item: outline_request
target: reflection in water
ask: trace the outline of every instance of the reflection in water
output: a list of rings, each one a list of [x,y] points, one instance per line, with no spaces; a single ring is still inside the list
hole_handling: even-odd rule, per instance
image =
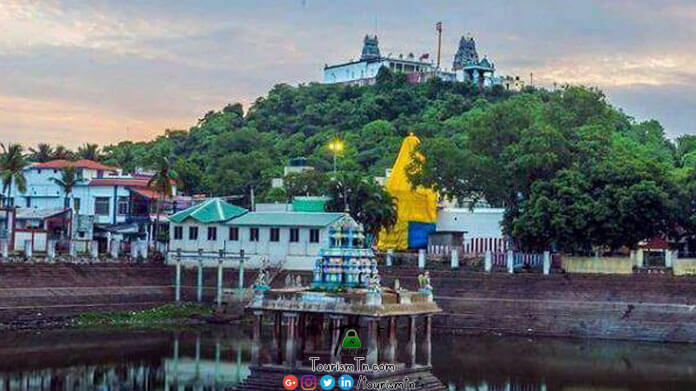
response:
[[[249,374],[251,339],[236,328],[217,328],[201,332],[98,332],[73,330],[36,333],[6,333],[0,337],[0,391],[80,390],[165,390],[169,391],[210,390],[230,390]],[[551,339],[535,339],[504,337],[452,337],[436,336],[433,341],[433,372],[451,391],[578,391],[582,390],[613,391],[696,390],[696,349],[690,345]]]

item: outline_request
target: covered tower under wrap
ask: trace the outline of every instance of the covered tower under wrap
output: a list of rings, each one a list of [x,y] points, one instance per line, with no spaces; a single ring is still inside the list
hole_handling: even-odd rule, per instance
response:
[[[404,139],[390,175],[385,184],[386,189],[397,201],[397,221],[391,231],[381,231],[378,238],[378,248],[382,251],[393,249],[397,251],[412,249],[425,248],[427,244],[428,234],[435,230],[435,225],[437,218],[437,194],[432,190],[419,187],[413,189],[406,173],[406,168],[413,159],[413,153],[421,141],[412,134]]]

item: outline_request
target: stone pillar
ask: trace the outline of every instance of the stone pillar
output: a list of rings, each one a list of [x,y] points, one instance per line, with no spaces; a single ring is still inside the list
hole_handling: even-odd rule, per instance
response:
[[[178,304],[181,300],[181,257],[180,250],[177,250],[176,266],[175,277],[175,300]]]
[[[432,366],[432,341],[431,337],[432,331],[432,315],[426,315],[424,321],[424,337],[425,339],[423,343],[423,352],[425,356],[425,365]]]
[[[459,267],[459,260],[458,249],[456,248],[452,248],[451,251],[450,255],[451,259],[451,268],[454,269],[458,269]]]
[[[47,243],[47,259],[52,262],[55,258],[56,254],[56,243],[58,243],[54,240],[48,240]]]
[[[420,249],[418,252],[418,267],[419,269],[423,269],[425,268],[426,258],[426,252],[424,249]]]
[[[140,243],[140,241],[136,240],[130,242],[130,255],[132,260],[137,260],[139,253],[138,247]]]
[[[514,272],[514,254],[512,250],[508,250],[507,253],[507,265],[508,273],[513,274]]]
[[[274,312],[274,322],[272,334],[273,344],[273,363],[278,365],[282,365],[282,317],[280,312]]]
[[[263,315],[263,311],[254,311],[253,316],[252,336],[251,359],[251,366],[260,366],[261,337]]]
[[[31,240],[25,240],[24,243],[24,254],[26,259],[31,259],[33,256],[33,245]]]
[[[89,242],[90,258],[93,260],[97,260],[98,258],[98,242],[93,240]]]
[[[636,255],[636,267],[641,268],[644,266],[644,250],[642,249],[638,249]]]
[[[368,329],[367,350],[366,364],[373,365],[378,363],[378,346],[377,331],[379,326],[377,318],[368,317],[367,320]]]
[[[7,239],[0,239],[0,249],[2,253],[2,257],[6,262],[9,258],[9,240]]]
[[[386,259],[386,266],[388,267],[392,267],[393,265],[394,250],[393,249],[389,249],[387,250]]]
[[[665,249],[665,267],[668,268],[672,268],[674,263],[674,262],[678,256],[678,251],[674,250],[675,251],[671,250],[667,249],[666,251]]]
[[[140,250],[141,250],[140,255],[144,261],[148,259],[148,244],[147,242],[141,242],[139,246]]]
[[[550,274],[551,262],[551,255],[549,251],[544,251],[543,256],[543,274],[546,275]]]
[[[390,363],[394,363],[396,359],[397,341],[397,317],[393,316],[389,317],[388,324],[388,340],[386,349],[385,353],[385,357],[386,361]]]
[[[337,354],[338,350],[338,346],[341,341],[339,341],[341,330],[342,316],[330,316],[331,322],[331,362],[334,363],[338,361],[340,357],[339,358]]]
[[[297,313],[282,313],[287,323],[286,343],[285,350],[285,356],[286,360],[285,365],[290,368],[294,369],[296,366],[296,349]]]
[[[223,260],[221,257],[218,261],[217,272],[217,280],[216,301],[218,306],[222,306],[223,284]]]
[[[202,259],[198,258],[197,273],[197,300],[199,303],[202,302],[203,294],[203,270]]]
[[[492,262],[492,253],[489,249],[485,251],[484,260],[484,268],[485,272],[491,272],[492,270],[493,263]]]
[[[416,323],[417,317],[414,315],[409,315],[409,332],[408,351],[407,349],[408,355],[408,359],[407,364],[406,362],[407,367],[414,367],[416,363]]]
[[[238,284],[239,290],[240,300],[242,296],[244,288],[244,270],[245,254],[244,249],[240,249],[240,255],[239,276],[239,280]]]
[[[111,242],[110,254],[112,259],[118,259],[119,255],[120,247],[120,240],[114,238]]]

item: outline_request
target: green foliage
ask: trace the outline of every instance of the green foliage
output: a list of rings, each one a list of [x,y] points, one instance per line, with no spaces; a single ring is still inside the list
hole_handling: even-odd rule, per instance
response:
[[[212,314],[214,308],[190,303],[180,305],[172,304],[167,304],[149,309],[138,311],[107,313],[85,313],[80,315],[75,321],[76,326],[88,328],[99,327],[115,327],[138,328],[149,327],[167,324],[175,324],[183,322],[193,317]]]
[[[371,177],[364,177],[359,174],[349,173],[340,173],[329,181],[328,195],[331,199],[327,205],[328,211],[340,212],[348,210],[355,220],[362,224],[366,232],[374,238],[381,229],[390,229],[396,222],[397,215],[396,200],[380,185]]]
[[[413,181],[436,188],[440,193],[455,199],[484,198],[492,204],[506,207],[504,228],[514,239],[518,247],[534,250],[553,249],[578,252],[589,252],[597,248],[615,249],[623,246],[634,247],[640,240],[673,232],[679,220],[680,199],[685,199],[677,182],[674,167],[678,151],[665,136],[662,127],[655,121],[637,123],[609,105],[601,91],[579,87],[567,87],[555,92],[535,91],[522,93],[504,101],[473,108],[451,123],[457,128],[452,137],[434,137],[424,141],[420,149],[427,157],[424,162],[416,162],[409,172]],[[685,140],[683,150],[690,151]]]

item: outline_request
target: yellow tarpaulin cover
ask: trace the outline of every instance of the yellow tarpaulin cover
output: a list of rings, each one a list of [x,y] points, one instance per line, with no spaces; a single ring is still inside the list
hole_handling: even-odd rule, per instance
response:
[[[408,250],[408,240],[409,222],[428,223],[435,223],[437,218],[437,195],[434,191],[420,187],[413,189],[406,174],[406,168],[412,160],[413,152],[421,141],[412,134],[404,139],[390,175],[385,184],[386,191],[397,199],[397,221],[391,231],[382,230],[378,237],[378,249],[384,251],[391,249],[398,251]],[[421,154],[417,158],[423,158]]]

